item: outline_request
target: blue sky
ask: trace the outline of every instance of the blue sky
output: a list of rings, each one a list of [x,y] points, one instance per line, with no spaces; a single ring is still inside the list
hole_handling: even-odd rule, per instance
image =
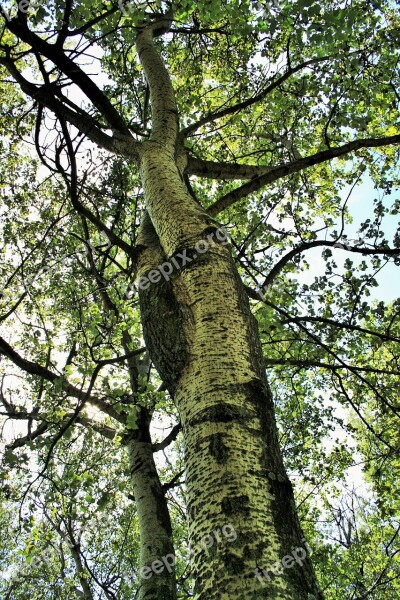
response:
[[[374,199],[378,197],[379,191],[375,189],[371,179],[365,174],[362,182],[352,191],[348,204],[349,212],[353,219],[352,223],[346,223],[344,231],[351,245],[351,240],[358,240],[363,234],[359,231],[361,223],[368,219],[374,220]],[[379,301],[390,302],[400,297],[400,272],[399,267],[390,262],[383,267],[375,278],[379,286],[370,288],[371,295],[369,299]],[[299,279],[304,283],[311,283],[315,276],[321,276],[326,271],[326,264],[322,256],[322,248],[315,248],[304,253],[305,258],[310,266],[309,270],[302,273]],[[332,248],[335,261],[338,267],[336,271],[340,272],[346,258],[350,258],[355,266],[363,260],[369,261],[367,257],[338,248]],[[389,215],[384,217],[381,227],[390,246],[393,247],[393,237],[399,225],[399,215]],[[400,195],[398,190],[383,199],[384,206],[391,206]],[[343,201],[346,199],[349,189],[344,189],[342,195]],[[340,224],[335,228],[340,231]]]
[[[353,218],[353,222],[345,227],[349,238],[353,234],[355,238],[359,237],[357,233],[362,222],[369,218],[373,219],[374,198],[377,198],[379,191],[375,189],[372,180],[366,175],[361,184],[355,188],[350,198],[349,207],[349,211]],[[371,289],[371,297],[388,302],[400,297],[400,272],[399,268],[391,262],[382,269],[376,278],[380,286]],[[392,246],[393,237],[399,225],[399,215],[389,215],[384,217],[382,228],[391,248]],[[395,200],[399,198],[399,190],[384,199],[385,206],[391,206]],[[353,254],[351,258],[355,264],[358,257]]]

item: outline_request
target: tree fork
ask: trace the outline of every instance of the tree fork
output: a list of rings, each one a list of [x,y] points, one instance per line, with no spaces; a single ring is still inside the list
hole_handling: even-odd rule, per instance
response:
[[[194,200],[181,177],[175,157],[178,134],[175,118],[176,104],[170,79],[148,31],[139,34],[137,47],[149,85],[154,128],[149,140],[142,145],[140,169],[146,206],[160,246],[159,257],[169,260],[183,248],[192,259],[175,273],[171,281],[176,311],[180,311],[184,356],[172,391],[181,416],[186,456],[186,474],[190,543],[193,553],[194,596],[196,600],[230,599],[319,600],[321,596],[309,558],[304,551],[304,562],[283,570],[281,574],[261,581],[256,575],[259,568],[268,569],[304,545],[294,503],[292,488],[285,472],[279,446],[272,400],[267,383],[257,326],[242,283],[228,248],[206,234],[216,230],[216,223]],[[159,329],[159,340],[167,339],[169,326],[164,320],[159,319],[150,326]],[[218,533],[229,523],[237,534],[236,542],[230,542]],[[144,336],[149,327],[150,312],[143,311],[142,318]],[[209,240],[207,252],[196,252],[197,242]],[[204,536],[214,541],[209,553],[204,544]],[[139,271],[143,273],[151,267],[145,260]]]

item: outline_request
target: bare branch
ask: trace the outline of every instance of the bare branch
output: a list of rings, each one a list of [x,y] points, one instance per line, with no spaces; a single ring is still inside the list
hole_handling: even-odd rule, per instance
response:
[[[109,124],[113,130],[123,133],[129,137],[130,132],[124,120],[105,94],[79,66],[79,65],[66,55],[58,45],[54,44],[50,44],[28,28],[26,21],[19,16],[7,22],[7,28],[21,40],[25,42],[37,52],[52,61],[60,71],[69,77],[71,81],[77,85],[99,111]]]
[[[152,447],[153,452],[157,452],[163,450],[167,447],[174,441],[175,441],[178,435],[181,430],[181,424],[180,422],[174,426],[171,431],[162,442],[153,444]]]
[[[184,171],[188,174],[212,179],[229,180],[252,179],[255,177],[259,177],[271,171],[274,167],[259,165],[251,165],[236,163],[216,162],[201,159],[188,155],[187,158],[187,165]]]
[[[6,448],[13,450],[25,446],[25,444],[31,441],[44,434],[49,428],[49,424],[43,421],[34,431],[27,435],[16,439],[11,443],[6,445]]]
[[[183,469],[177,473],[169,482],[162,484],[162,488],[164,492],[169,491],[167,490],[171,489],[177,485],[181,485],[179,484],[183,483],[179,481],[180,477],[184,474],[184,469]]]
[[[0,415],[6,416],[12,420],[25,420],[29,422],[36,421],[40,423],[36,429],[25,436],[16,438],[14,441],[6,445],[5,447],[13,450],[17,448],[25,446],[29,442],[44,434],[53,426],[57,425],[41,418],[40,414],[35,412],[29,413],[22,411],[10,411],[6,406],[6,412],[4,413],[0,412]],[[84,415],[74,417],[74,422],[92,430],[111,440],[116,436],[117,431],[113,428],[107,425],[96,422],[95,420]],[[68,413],[63,420],[58,423],[58,425],[63,426],[73,417],[73,413]],[[4,398],[2,398],[3,404],[4,402]]]
[[[1,322],[7,319],[18,307],[22,301],[23,301],[27,294],[27,292],[24,292],[17,301],[11,308],[8,312],[3,315],[0,315],[0,322]],[[1,298],[1,294],[0,296]]]
[[[301,368],[322,368],[333,371],[347,369],[354,372],[354,371],[389,375],[400,376],[400,371],[394,371],[383,369],[379,369],[371,367],[365,367],[354,365],[349,365],[345,363],[337,364],[332,364],[320,361],[305,359],[307,360],[296,359],[288,357],[281,358],[266,358],[265,361],[266,366],[285,365],[295,366]]]
[[[132,139],[128,145],[128,139],[125,145],[121,140],[104,133],[99,127],[97,122],[93,119],[89,113],[86,113],[81,109],[77,112],[69,108],[63,103],[67,101],[60,92],[61,101],[52,95],[46,90],[45,86],[38,86],[28,81],[18,70],[11,58],[7,57],[0,57],[0,64],[4,65],[15,80],[19,84],[22,91],[34,100],[58,114],[63,115],[66,120],[97,145],[113,153],[125,156],[129,154],[133,157],[136,149],[135,146],[136,142]],[[130,152],[128,146],[132,147]]]
[[[358,332],[377,337],[385,341],[391,341],[400,342],[400,338],[392,336],[387,333],[371,330],[351,323],[335,321],[335,320],[322,317],[300,316],[293,316],[289,319],[281,320],[282,324],[286,324],[290,322],[297,322],[299,321],[317,323],[322,323],[335,327],[343,329],[347,329],[351,331],[358,331]]]

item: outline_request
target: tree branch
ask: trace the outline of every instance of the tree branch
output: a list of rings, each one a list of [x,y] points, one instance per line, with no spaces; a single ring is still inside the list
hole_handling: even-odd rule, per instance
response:
[[[44,434],[49,428],[49,423],[43,422],[32,432],[22,437],[16,439],[11,443],[6,445],[6,448],[12,450],[25,446],[25,444],[31,441]]]
[[[72,37],[74,36],[81,35],[86,32],[86,31],[100,22],[104,19],[118,12],[121,8],[119,2],[117,5],[109,9],[97,16],[90,20],[80,27],[74,30],[69,30],[67,33],[68,37]]]
[[[68,31],[70,20],[72,15],[73,7],[73,0],[66,0],[65,4],[64,13],[62,21],[62,25],[57,38],[56,44],[62,48],[67,37],[68,37],[69,31]]]
[[[295,322],[301,321],[315,323],[323,323],[335,327],[343,329],[347,329],[351,331],[358,331],[358,332],[377,337],[385,341],[389,341],[400,342],[400,338],[395,337],[390,335],[389,334],[371,330],[360,326],[344,322],[341,322],[326,318],[322,317],[300,316],[293,316],[280,322],[283,324],[287,324],[291,322],[297,323]]]
[[[109,403],[102,399],[91,395],[88,397],[86,392],[68,382],[64,376],[61,376],[38,364],[23,358],[0,336],[0,353],[8,358],[19,368],[29,374],[38,376],[45,380],[53,383],[57,380],[62,380],[63,384],[62,389],[68,396],[74,397],[82,401],[86,400],[116,420],[121,423],[125,423],[125,417],[117,412]]]
[[[389,408],[397,417],[400,411],[392,404],[366,379],[355,369],[351,365],[347,365],[333,350],[313,333],[306,328],[302,323],[296,324],[300,329],[329,355],[331,356],[350,372],[354,374],[368,388],[379,398],[381,402]],[[332,371],[339,380],[345,396],[360,418],[368,428],[382,443],[392,450],[394,450],[393,446],[384,440],[381,435],[374,431],[370,424],[366,421],[359,409],[345,391],[340,374],[337,370]],[[287,319],[291,319],[289,313],[264,297],[262,301]],[[247,286],[244,286],[249,297],[260,301],[260,296],[258,292]]]
[[[334,371],[346,369],[353,371],[400,376],[400,371],[394,371],[383,369],[379,369],[371,367],[364,367],[353,365],[349,365],[343,362],[342,364],[332,364],[314,360],[305,360],[289,358],[266,358],[264,363],[268,366],[281,365],[287,365],[296,366],[300,368],[322,368]]]
[[[172,23],[172,12],[170,11],[147,26],[138,34],[136,41],[137,52],[144,71],[149,88],[152,113],[152,132],[149,139],[154,142],[165,144],[174,149],[178,132],[178,111],[171,79],[163,61],[154,46],[154,36],[169,30]]]
[[[152,447],[153,452],[157,452],[163,450],[167,447],[174,441],[175,441],[178,435],[181,430],[181,424],[180,422],[174,426],[171,431],[162,442],[153,444]]]
[[[322,57],[311,59],[293,68],[289,68],[288,71],[273,81],[260,93],[252,97],[221,110],[206,115],[198,121],[182,130],[181,134],[184,138],[189,136],[202,126],[218,119],[238,112],[256,103],[261,101],[268,95],[293,75],[301,70],[318,63],[326,61],[333,57],[330,56]]]
[[[10,74],[19,85],[22,91],[31,98],[58,115],[62,115],[66,120],[94,143],[100,147],[112,153],[121,155],[125,157],[133,158],[137,156],[138,142],[130,138],[114,136],[110,136],[104,133],[89,113],[79,109],[79,113],[69,108],[65,103],[72,103],[59,92],[60,100],[46,90],[45,86],[38,86],[28,81],[19,71],[10,57],[0,57],[0,63],[6,67]]]
[[[92,430],[111,440],[114,439],[117,432],[115,429],[104,424],[97,423],[94,419],[82,415],[74,418],[74,422]],[[42,435],[52,426],[57,424],[46,421],[42,421],[34,431],[22,437],[16,439],[5,447],[13,450],[19,447],[23,447],[27,442],[32,441],[41,435]],[[39,422],[41,419],[40,414],[36,413],[26,413],[23,411],[10,411],[6,408],[6,413],[0,413],[0,415],[6,416],[10,419],[31,421],[34,420]],[[74,413],[68,413],[62,421],[60,421],[60,425],[63,425],[70,420]]]
[[[213,179],[228,180],[253,179],[271,171],[274,167],[259,165],[251,165],[236,163],[217,162],[200,159],[188,154],[187,157],[187,164],[185,170],[185,174]]]
[[[331,247],[343,249],[347,251],[364,255],[377,255],[396,256],[400,255],[400,248],[371,248],[356,246],[351,246],[346,243],[341,243],[337,241],[321,240],[315,240],[311,242],[305,242],[294,248],[280,259],[271,270],[265,279],[261,287],[263,289],[270,285],[274,279],[295,256],[309,249],[317,247]]]
[[[0,315],[0,322],[4,321],[5,320],[17,309],[19,305],[24,299],[27,295],[27,292],[24,292],[17,301],[11,308],[8,312],[2,315]],[[1,293],[0,296],[1,298]]]
[[[184,469],[183,469],[177,473],[169,482],[162,484],[162,488],[164,492],[164,493],[173,488],[177,485],[181,485],[181,482],[179,482],[179,478],[184,474]]]
[[[73,83],[77,85],[99,111],[101,115],[105,118],[113,130],[124,134],[129,137],[131,134],[124,120],[105,94],[79,66],[79,65],[70,58],[66,56],[58,44],[50,44],[28,28],[26,21],[18,16],[7,23],[7,28],[21,40],[27,44],[40,54],[48,59],[63,73],[68,76]]]
[[[400,143],[400,134],[381,138],[368,138],[352,141],[338,147],[328,149],[300,159],[270,168],[266,173],[255,178],[218,199],[215,203],[208,208],[208,214],[214,217],[246,196],[259,190],[266,185],[274,182],[288,175],[302,171],[307,168],[353,152],[362,148],[370,148],[381,147]]]

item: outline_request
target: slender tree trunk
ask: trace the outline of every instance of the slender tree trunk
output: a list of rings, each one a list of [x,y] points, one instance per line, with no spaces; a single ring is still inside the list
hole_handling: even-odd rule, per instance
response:
[[[126,431],[125,442],[128,448],[131,473],[131,482],[135,500],[139,524],[141,553],[140,558],[138,600],[156,600],[160,598],[167,600],[175,600],[177,595],[175,576],[175,559],[172,538],[172,531],[167,502],[160,481],[157,469],[154,462],[150,432],[151,416],[146,408],[139,403],[137,394],[140,390],[139,376],[137,364],[137,357],[131,356],[128,360],[128,367],[133,401],[130,406],[137,408],[137,429]],[[117,311],[105,289],[100,287],[101,300],[106,311]],[[129,355],[134,346],[130,334],[125,330],[122,335],[122,344],[125,354]],[[99,281],[101,286],[101,278],[97,272],[93,258],[89,253],[90,266],[93,274]],[[142,229],[144,231],[148,220],[144,218]],[[141,243],[146,243],[144,238]]]
[[[71,539],[70,551],[75,564],[77,573],[83,592],[83,597],[87,600],[94,600],[93,593],[88,581],[88,574],[83,564],[80,553],[80,545],[73,539]]]
[[[150,420],[145,409],[141,409],[139,416],[138,429],[134,430],[128,445],[132,483],[139,523],[140,535],[140,583],[138,600],[175,600],[177,596],[175,576],[175,559],[172,538],[172,529],[167,504],[154,461],[149,428]]]
[[[266,380],[260,341],[255,320],[251,313],[248,300],[228,248],[218,240],[216,224],[194,200],[185,186],[175,158],[178,135],[177,111],[172,88],[167,72],[153,45],[151,27],[138,36],[137,46],[149,85],[152,109],[153,133],[148,142],[144,142],[141,157],[141,173],[147,209],[154,231],[142,244],[145,248],[139,261],[139,276],[145,276],[163,260],[179,266],[175,259],[185,257],[185,265],[175,269],[171,279],[144,286],[140,293],[144,334],[151,357],[174,398],[181,416],[186,453],[186,474],[190,538],[192,550],[196,600],[239,599],[309,600],[320,597],[310,560],[306,555],[294,503],[292,488],[284,469],[278,442],[273,404]],[[224,535],[233,528],[236,536]],[[204,252],[204,240],[209,246]],[[264,575],[256,569],[265,569]]]

